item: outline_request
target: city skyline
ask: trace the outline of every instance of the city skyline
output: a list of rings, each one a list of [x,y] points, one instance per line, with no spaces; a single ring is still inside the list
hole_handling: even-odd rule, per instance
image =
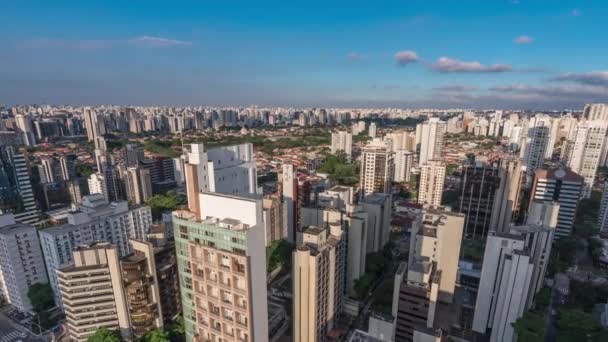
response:
[[[0,33],[4,54],[0,64],[0,102],[7,103],[170,105],[247,105],[313,107],[360,107],[554,109],[581,109],[584,103],[608,101],[608,67],[602,57],[608,48],[602,45],[602,21],[608,10],[598,1],[577,1],[565,3],[546,1],[505,0],[488,2],[474,1],[447,1],[440,5],[421,1],[372,3],[368,2],[350,2],[290,4],[267,2],[260,4],[235,4],[182,2],[178,4],[147,3],[144,9],[137,3],[127,5],[107,2],[3,3],[0,8],[5,15]]]

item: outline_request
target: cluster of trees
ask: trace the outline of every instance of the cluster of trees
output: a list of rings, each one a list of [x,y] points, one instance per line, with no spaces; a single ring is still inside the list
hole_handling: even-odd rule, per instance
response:
[[[151,209],[153,220],[160,220],[164,211],[172,211],[177,209],[182,205],[187,204],[187,200],[185,196],[181,195],[174,191],[170,191],[165,194],[161,194],[153,196],[146,200],[146,205],[148,205]]]
[[[319,169],[317,172],[329,174],[329,179],[341,185],[351,186],[357,184],[359,180],[357,166],[354,164],[347,162],[346,156],[343,152],[336,155],[329,155]]]
[[[43,332],[51,328],[55,325],[56,321],[54,320],[50,311],[55,306],[53,293],[51,286],[47,283],[37,283],[30,286],[27,294],[32,306],[34,314],[32,327],[35,333],[39,333]]]
[[[286,240],[280,239],[282,240],[276,240],[271,243],[271,245],[266,248],[266,260],[267,272],[269,272],[280,266],[284,267],[286,269],[290,269],[291,265],[291,254],[293,249],[291,245]]]
[[[137,341],[140,342],[181,342],[185,341],[185,334],[183,318],[181,315],[173,324],[164,329],[156,329],[149,332]],[[87,340],[87,342],[122,342],[121,334],[117,331],[110,330],[106,328],[100,328],[92,335]]]
[[[171,158],[175,158],[179,156],[179,153],[175,151],[172,147],[174,142],[173,140],[149,140],[144,143],[144,149],[150,152],[158,154],[167,157]]]
[[[391,254],[393,245],[390,241],[382,251],[367,254],[365,272],[361,277],[355,280],[354,287],[355,293],[358,299],[364,299],[368,295],[371,288],[382,276],[385,271],[392,269],[391,262],[392,255]]]

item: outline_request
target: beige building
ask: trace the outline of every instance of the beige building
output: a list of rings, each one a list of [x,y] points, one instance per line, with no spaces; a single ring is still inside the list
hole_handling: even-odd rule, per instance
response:
[[[420,179],[418,191],[418,203],[423,205],[440,206],[442,198],[445,178],[446,174],[446,166],[443,161],[435,160],[431,160],[420,166]]]
[[[119,330],[124,339],[142,338],[149,331],[163,327],[163,313],[161,307],[161,293],[159,289],[155,250],[151,243],[131,240],[133,253],[121,258],[116,247],[108,243],[99,243],[88,246],[80,246],[73,251],[74,264],[58,270],[57,274],[66,318],[69,338],[73,341],[84,341],[98,329],[103,327],[112,330]]]
[[[283,206],[278,196],[268,196],[263,199],[263,216],[265,231],[265,243],[267,247],[274,241],[279,240],[285,237],[286,233],[284,230],[283,221]]]
[[[418,329],[418,335],[427,335],[434,330],[438,303],[452,303],[454,298],[459,257],[464,227],[464,215],[445,211],[437,208],[429,208],[423,212],[418,221],[413,224],[410,243],[410,253],[407,267],[404,263],[397,272],[395,292],[393,296],[395,301],[393,311],[396,315],[395,336],[395,341],[411,341],[422,340],[413,338]]]
[[[361,196],[365,196],[374,193],[390,193],[391,186],[394,176],[394,154],[391,150],[389,143],[380,139],[374,139],[362,148],[360,182]]]
[[[331,225],[327,229],[311,226],[302,231],[298,240],[303,241],[293,253],[293,299],[293,320],[294,324],[293,333],[294,342],[320,342],[328,340],[327,334],[333,328],[338,315],[342,311],[344,288],[344,259],[345,255],[342,229],[340,225]]]
[[[101,243],[85,247],[78,247],[73,252],[74,265],[57,270],[62,300],[66,317],[67,335],[71,341],[84,342],[100,328],[106,328],[110,330],[119,330],[123,338],[127,339],[131,338],[130,323],[127,306],[127,301],[122,284],[121,270],[118,249],[107,243]]]
[[[152,187],[149,169],[138,167],[128,167],[124,174],[126,191],[127,193],[127,199],[134,204],[143,204],[148,198],[152,197]]]

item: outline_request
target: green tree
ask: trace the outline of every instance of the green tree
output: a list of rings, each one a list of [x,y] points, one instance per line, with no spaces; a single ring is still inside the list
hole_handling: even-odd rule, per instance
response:
[[[33,308],[34,312],[39,313],[51,309],[54,305],[53,293],[51,286],[47,283],[37,283],[30,286],[27,294],[29,298]]]
[[[151,197],[146,201],[146,205],[150,207],[152,212],[153,220],[159,220],[162,216],[162,212],[167,211],[172,211],[178,209],[178,207],[187,203],[187,201],[185,197],[176,193],[177,192],[170,191],[163,195],[156,195]]]
[[[118,332],[109,330],[106,328],[100,328],[96,330],[96,332],[87,339],[87,342],[121,342],[122,340]]]
[[[291,260],[292,246],[285,240],[275,240],[266,249],[267,273],[273,270],[280,265],[289,269],[291,264]]]
[[[601,339],[605,337],[606,333],[602,328],[598,321],[594,319],[592,315],[579,309],[571,309],[569,310],[562,310],[560,313],[560,318],[558,322],[558,329],[557,338],[558,342],[569,341],[594,341],[606,341]]]
[[[532,312],[528,311],[520,318],[516,322],[512,324],[516,334],[517,334],[517,342],[529,342],[544,341],[545,331],[545,324],[543,316],[539,314]]]
[[[375,279],[374,276],[368,273],[365,273],[359,278],[355,280],[354,284],[354,288],[357,298],[361,300],[365,298],[368,294],[370,288],[374,279]]]
[[[92,167],[90,165],[86,164],[77,164],[75,168],[76,175],[79,177],[82,177],[87,178],[94,172]]]
[[[170,340],[169,336],[170,336],[169,332],[160,329],[156,329],[149,332],[144,336],[143,341],[146,342],[169,342]]]
[[[185,333],[184,320],[182,315],[179,315],[173,324],[170,325],[169,329],[169,333],[171,341],[176,342],[180,342],[185,340]]]

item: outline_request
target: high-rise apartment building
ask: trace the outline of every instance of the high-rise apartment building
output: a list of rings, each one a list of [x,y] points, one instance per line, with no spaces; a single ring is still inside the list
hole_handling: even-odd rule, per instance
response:
[[[81,204],[78,209],[67,214],[67,224],[60,225],[41,230],[39,233],[44,259],[49,276],[50,284],[54,292],[56,302],[60,303],[58,283],[55,270],[69,265],[73,262],[72,255],[72,250],[80,245],[91,244],[95,242],[107,242],[116,246],[121,255],[126,255],[130,253],[129,239],[135,239],[144,240],[150,229],[152,221],[150,208],[145,206],[137,206],[129,208],[126,201],[109,203],[101,194],[84,196]]]
[[[257,177],[252,145],[250,143],[205,150],[204,144],[194,144],[186,145],[184,171],[188,201],[190,211],[196,213],[199,208],[199,193],[203,191],[230,194],[255,194],[257,190]]]
[[[31,180],[31,176],[26,157],[11,146],[0,146],[0,209],[6,213],[13,213],[16,221],[28,224],[33,224],[39,221],[40,216],[40,212],[33,193]]]
[[[360,278],[365,272],[365,267],[367,251],[367,245],[369,225],[369,215],[360,204],[357,206],[353,204],[353,195],[354,191],[352,187],[336,186],[318,195],[318,204],[313,207],[303,207],[302,210],[300,223],[302,227],[314,226],[321,227],[340,225],[344,233],[343,238],[346,244],[346,256],[345,260],[346,264],[345,272],[346,286],[346,292],[350,297],[355,297],[354,285],[356,280]],[[371,205],[367,207],[377,213],[383,212],[378,206]]]
[[[444,136],[447,130],[447,123],[437,118],[432,118],[425,122],[417,125],[416,130],[416,138],[417,144],[420,144],[419,159],[418,157],[419,163],[421,166],[431,160],[437,160],[442,158],[442,154],[444,141]]]
[[[394,177],[394,154],[389,147],[388,143],[379,139],[374,139],[362,148],[360,179],[361,197],[374,193],[390,193],[391,183]]]
[[[149,170],[141,167],[129,167],[124,174],[127,199],[134,204],[142,204],[152,196],[152,187]]]
[[[446,173],[446,166],[443,161],[435,160],[430,160],[425,163],[420,165],[420,179],[418,191],[418,203],[423,205],[440,206],[441,204]]]
[[[361,199],[359,203],[361,210],[367,214],[367,241],[366,243],[367,253],[378,252],[382,250],[389,240],[390,234],[390,224],[392,209],[392,199],[390,194],[377,193],[368,195]]]
[[[283,164],[282,166],[281,183],[282,197],[284,208],[284,221],[287,231],[286,237],[288,242],[295,243],[297,226],[296,221],[296,208],[298,185],[293,164]]]
[[[331,148],[331,154],[335,154],[339,151],[343,151],[346,155],[348,160],[350,161],[352,157],[352,133],[345,131],[340,131],[338,132],[332,133]]]
[[[552,202],[533,201],[531,206],[527,224],[523,226],[512,227],[510,233],[500,233],[490,232],[487,239],[473,322],[473,330],[480,333],[485,334],[487,330],[491,329],[490,338],[491,342],[508,341],[513,341],[515,336],[512,324],[523,315],[525,311],[531,307],[535,296],[542,287],[550,253],[554,231],[558,216],[559,204]]]
[[[530,120],[526,138],[521,152],[524,156],[524,163],[528,175],[532,175],[536,170],[543,166],[545,158],[551,138],[552,129],[552,125],[550,117],[537,115]],[[527,184],[531,184],[531,179],[529,179]]]
[[[595,103],[593,104],[589,104],[585,105],[583,113],[583,117],[587,120],[603,120],[604,122],[608,121],[608,104],[602,103]]]
[[[531,201],[537,200],[544,201],[554,201],[559,203],[559,215],[555,234],[556,238],[570,235],[573,229],[579,200],[583,190],[584,184],[584,178],[568,169],[560,167],[556,168],[550,168],[537,170],[534,176],[534,181],[531,193]]]
[[[44,266],[42,254],[36,228],[32,226],[16,222],[12,214],[0,215],[0,294],[6,301],[19,310],[23,312],[31,312],[32,306],[29,298],[27,294],[30,286],[39,283],[47,283],[48,281]]]
[[[99,134],[98,124],[97,119],[97,115],[94,111],[89,108],[85,108],[83,112],[83,115],[85,123],[85,129],[86,127],[88,141],[94,141],[94,140]]]
[[[410,243],[410,253],[407,265],[403,264],[397,272],[396,278],[394,299],[396,303],[393,310],[396,314],[395,335],[395,341],[415,341],[414,335],[418,329],[434,330],[436,324],[435,320],[438,303],[451,303],[454,298],[459,256],[464,226],[464,215],[445,211],[439,209],[431,208],[424,211],[420,217],[420,221],[413,225]]]
[[[414,152],[405,150],[395,150],[395,155],[394,159],[395,167],[394,176],[393,180],[396,182],[409,182],[411,178],[412,170],[414,163]]]
[[[337,319],[342,310],[344,290],[345,250],[342,227],[338,223],[325,228],[309,226],[299,233],[301,242],[293,253],[293,320],[294,324],[293,337],[295,342],[324,341],[328,340],[327,334],[335,325]]]
[[[377,131],[377,127],[375,123],[373,122],[371,123],[370,124],[368,130],[368,134],[372,139],[376,138]]]
[[[97,172],[91,174],[87,180],[89,192],[91,194],[102,194],[106,200],[109,200],[108,195],[108,190],[106,180],[103,174]]]
[[[123,338],[128,339],[132,337],[130,333],[130,325],[125,294],[121,282],[121,273],[118,249],[107,243],[101,243],[96,245],[76,247],[73,252],[73,264],[57,270],[57,275],[66,318],[67,333],[71,341],[84,342],[100,328],[119,331]]]
[[[597,170],[600,165],[601,158],[605,148],[606,140],[606,135],[608,131],[608,121],[597,120],[593,121],[587,121],[579,124],[577,128],[573,147],[570,153],[571,155],[568,159],[568,165],[571,170],[584,178],[585,184],[582,195],[587,198],[590,197],[593,187]]]
[[[268,315],[266,279],[265,238],[262,216],[262,199],[235,196],[217,193],[200,193],[200,209],[196,213],[189,211],[173,211],[173,223],[179,274],[181,296],[187,341],[218,340],[268,341]]]
[[[283,207],[279,196],[266,196],[263,200],[263,218],[265,230],[265,243],[267,247],[274,241],[285,238],[285,234],[283,222]]]

